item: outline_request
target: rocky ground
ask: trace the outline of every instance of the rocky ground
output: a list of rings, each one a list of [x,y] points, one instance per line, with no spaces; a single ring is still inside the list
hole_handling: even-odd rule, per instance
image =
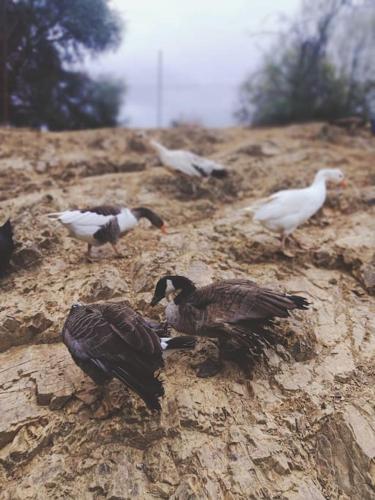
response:
[[[70,133],[40,133],[24,130],[0,130],[0,224],[10,215],[14,224],[17,246],[10,274],[0,282],[0,499],[138,499],[161,498],[184,499],[375,499],[375,305],[375,140],[365,131],[353,136],[343,130],[315,125],[275,129],[206,131],[177,129],[155,133],[169,147],[187,147],[222,161],[232,173],[227,180],[188,181],[160,166],[152,153],[134,132],[120,129]],[[63,321],[73,301],[129,300],[137,310],[155,319],[163,317],[163,306],[153,309],[148,306],[156,279],[167,272],[186,274],[201,285],[220,278],[249,277],[262,284],[306,296],[313,307],[279,323],[286,341],[257,364],[250,380],[228,361],[223,372],[212,379],[197,379],[194,366],[213,346],[200,340],[195,352],[171,353],[162,376],[166,391],[161,416],[150,414],[139,399],[114,380],[106,389],[106,398],[74,364],[59,337]],[[340,167],[345,171],[350,185],[346,190],[331,189],[324,209],[295,233],[304,249],[292,245],[286,255],[280,252],[276,238],[259,227],[241,210],[256,199],[281,188],[306,185],[321,167]],[[88,206],[102,202],[151,207],[163,216],[169,225],[167,237],[143,223],[120,242],[124,258],[115,260],[111,247],[100,248],[95,262],[87,263],[84,258],[85,245],[68,237],[65,228],[46,218],[47,213],[69,208]]]

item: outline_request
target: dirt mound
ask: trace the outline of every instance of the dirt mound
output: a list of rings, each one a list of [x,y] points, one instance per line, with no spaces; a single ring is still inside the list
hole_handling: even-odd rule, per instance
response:
[[[375,368],[375,254],[375,198],[374,141],[364,130],[356,136],[335,128],[334,140],[321,133],[322,124],[275,129],[211,131],[179,128],[154,134],[169,147],[189,149],[224,163],[231,173],[228,179],[187,180],[161,167],[151,151],[134,132],[120,129],[67,133],[38,133],[26,130],[0,130],[0,224],[11,216],[17,245],[10,274],[1,281],[0,318],[0,498],[5,500],[58,498],[133,499],[163,498],[294,499],[375,499]],[[223,372],[211,379],[196,378],[195,365],[215,347],[212,342],[200,340],[194,352],[170,353],[162,376],[166,392],[160,416],[151,415],[140,400],[115,380],[102,392],[75,366],[60,339],[61,327],[73,301],[128,300],[140,312],[156,319],[164,317],[162,306],[152,309],[149,305],[156,280],[165,273],[182,273],[202,285],[221,278],[248,277],[263,285],[305,296],[312,304],[310,311],[300,311],[275,326],[283,341],[255,366],[250,380],[229,360]],[[325,208],[295,234],[302,248],[293,244],[286,254],[280,252],[276,237],[260,228],[241,209],[277,189],[307,185],[319,168],[342,167],[350,183],[346,190],[330,189]],[[69,238],[65,229],[45,216],[50,212],[102,203],[152,207],[168,223],[169,233],[164,236],[144,222],[119,243],[125,259],[115,259],[111,247],[98,248],[98,260],[88,264],[84,258],[85,245]]]

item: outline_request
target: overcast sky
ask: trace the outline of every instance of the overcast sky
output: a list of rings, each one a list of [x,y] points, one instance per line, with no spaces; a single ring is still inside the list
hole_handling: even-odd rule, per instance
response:
[[[121,47],[114,53],[108,53],[88,63],[93,74],[109,73],[124,79],[128,86],[125,104],[121,114],[122,119],[128,119],[131,127],[152,127],[157,125],[156,102],[156,74],[158,49],[163,51],[164,71],[163,109],[162,126],[168,126],[171,120],[180,117],[199,120],[206,126],[226,126],[232,124],[239,84],[250,71],[255,68],[261,57],[262,50],[271,43],[272,36],[253,37],[251,33],[272,30],[277,24],[279,15],[293,16],[298,9],[301,0],[112,0],[112,4],[122,15],[125,21],[125,33]]]

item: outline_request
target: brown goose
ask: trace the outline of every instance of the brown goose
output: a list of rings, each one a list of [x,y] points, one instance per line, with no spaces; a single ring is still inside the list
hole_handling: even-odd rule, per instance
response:
[[[76,364],[96,383],[100,385],[106,383],[115,377],[139,395],[150,409],[160,410],[159,398],[165,393],[161,382],[154,373],[164,366],[162,352],[168,349],[176,349],[193,348],[195,344],[195,338],[186,336],[170,338],[162,336],[166,334],[166,326],[143,317],[132,309],[127,302],[110,303],[85,305],[77,304],[73,305],[63,327],[62,338]]]
[[[292,309],[307,309],[309,304],[305,298],[294,295],[286,295],[269,289],[263,288],[251,281],[242,279],[225,280],[197,289],[194,283],[186,277],[174,275],[162,277],[157,283],[151,305],[155,305],[165,297],[174,296],[166,308],[167,323],[179,331],[193,335],[219,338],[219,350],[224,353],[226,344],[241,365],[249,352],[254,357],[258,357],[262,352],[265,346],[275,343],[275,336],[267,328],[274,317],[287,317]],[[203,376],[212,376],[220,370],[221,363],[208,360],[199,368],[198,375]]]
[[[142,207],[132,209],[115,206],[104,205],[85,209],[69,210],[61,212],[46,214],[49,218],[57,220],[67,227],[71,236],[88,243],[87,257],[91,259],[91,254],[92,246],[100,246],[106,243],[110,243],[118,256],[121,256],[116,246],[119,238],[134,228],[142,217],[149,220],[153,226],[157,227],[164,233],[166,233],[166,226],[163,220],[154,212],[148,208]]]

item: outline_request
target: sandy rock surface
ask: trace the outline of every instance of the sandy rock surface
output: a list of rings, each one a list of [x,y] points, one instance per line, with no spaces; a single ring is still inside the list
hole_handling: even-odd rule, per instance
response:
[[[174,130],[155,133],[167,146],[188,148],[224,162],[232,172],[228,180],[189,181],[165,170],[134,133],[122,129],[67,133],[38,133],[26,130],[0,130],[0,223],[11,216],[17,244],[10,274],[0,282],[0,500],[37,499],[234,499],[353,500],[375,499],[375,145],[375,140],[365,132],[349,137],[344,130],[331,139],[316,125],[257,130]],[[161,415],[151,415],[140,400],[115,380],[104,390],[98,389],[74,364],[60,339],[61,327],[73,301],[129,300],[137,310],[155,319],[163,319],[163,306],[152,309],[149,305],[156,279],[169,272],[186,274],[200,285],[219,278],[248,277],[259,283],[306,296],[312,303],[311,310],[298,312],[277,326],[285,341],[255,366],[252,378],[246,378],[236,366],[227,361],[224,371],[212,379],[197,379],[194,366],[215,346],[201,340],[194,352],[170,353],[162,376],[166,392]],[[350,185],[346,190],[331,189],[324,209],[295,233],[303,248],[292,245],[286,255],[279,252],[277,238],[257,225],[241,209],[255,200],[282,188],[303,186],[310,182],[318,168],[339,167],[345,171]],[[96,205],[102,202],[154,208],[168,223],[169,233],[166,237],[143,222],[119,243],[125,258],[116,260],[110,247],[99,248],[96,261],[88,264],[84,258],[85,245],[69,238],[64,228],[44,215],[63,209]]]

